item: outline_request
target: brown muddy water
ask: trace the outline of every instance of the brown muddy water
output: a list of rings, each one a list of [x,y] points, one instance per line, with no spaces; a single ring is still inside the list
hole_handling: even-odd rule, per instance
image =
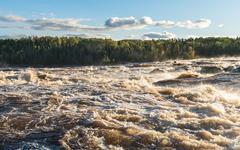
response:
[[[193,150],[198,149],[221,149],[240,150],[240,58],[219,58],[217,59],[201,59],[185,61],[172,61],[111,66],[60,68],[6,68],[0,70],[0,149],[6,150],[19,149],[27,150],[31,149],[52,150],[65,149],[84,149],[91,150],[95,149],[112,150],[135,149]]]

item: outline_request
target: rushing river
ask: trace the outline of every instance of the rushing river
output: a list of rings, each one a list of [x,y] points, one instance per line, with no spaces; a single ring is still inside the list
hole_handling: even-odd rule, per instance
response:
[[[54,149],[85,149],[89,150],[102,149],[116,150],[131,149],[162,149],[167,150],[176,149],[182,150],[205,149],[225,149],[240,150],[240,58],[219,58],[213,59],[182,60],[137,64],[132,64],[112,66],[80,67],[50,68],[2,68],[0,72],[0,149],[6,150],[19,149],[39,149],[43,150]]]

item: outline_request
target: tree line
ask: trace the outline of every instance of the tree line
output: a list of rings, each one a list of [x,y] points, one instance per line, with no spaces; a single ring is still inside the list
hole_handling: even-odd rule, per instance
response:
[[[87,39],[76,37],[28,37],[30,38],[14,39],[8,39],[0,40],[0,63],[12,65],[30,65],[34,66],[41,65],[89,65],[112,64],[131,62],[138,62],[161,61],[169,59],[191,59],[201,57],[235,56],[240,54],[240,38],[211,38],[181,39],[159,40],[127,40],[115,41],[111,39]]]

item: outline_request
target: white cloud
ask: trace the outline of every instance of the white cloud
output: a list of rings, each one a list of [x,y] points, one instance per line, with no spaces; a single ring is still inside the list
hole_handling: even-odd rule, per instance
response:
[[[79,24],[80,23],[79,20],[75,19],[63,19],[47,18],[41,18],[43,19],[27,20],[26,22],[31,24],[31,28],[37,30],[65,30],[74,31],[78,29],[80,27]]]
[[[0,28],[14,28],[25,29],[42,30],[61,31],[78,31],[82,30],[97,31],[105,30],[107,28],[103,27],[98,27],[83,25],[81,23],[82,20],[85,21],[84,19],[78,19],[68,18],[64,19],[56,18],[48,18],[32,19],[28,19],[18,16],[0,16],[0,21],[3,22],[17,22],[26,24],[27,25],[17,26],[1,25]]]
[[[185,21],[180,21],[176,22],[169,20],[165,20],[153,21],[152,25],[153,23],[155,26],[159,26],[165,28],[169,28],[178,27],[190,29],[199,29],[208,28],[211,24],[211,20],[207,19],[198,19],[200,20],[193,21],[189,20]]]
[[[189,20],[181,22],[178,22],[177,21],[176,26],[184,28],[193,29],[199,29],[208,28],[211,24],[211,20],[207,19],[198,19],[200,20],[193,21]]]
[[[0,29],[11,29],[15,28],[16,29],[25,29],[23,30],[28,29],[29,29],[31,28],[27,26],[13,25],[0,25]]]
[[[219,28],[223,28],[224,26],[224,24],[219,24],[218,26]]]
[[[92,26],[84,25],[81,23],[85,20],[83,19],[65,18],[64,19],[58,18],[49,18],[29,19],[18,16],[10,15],[6,16],[0,16],[0,21],[2,22],[13,23],[17,22],[22,24],[15,25],[15,24],[7,26],[5,25],[0,26],[0,28],[12,28],[27,29],[38,30],[43,31],[41,30],[56,31],[72,31],[76,32],[83,31],[102,31],[117,30],[122,29],[126,30],[133,29],[139,29],[143,28],[147,26],[159,26],[163,28],[169,28],[178,27],[190,29],[200,29],[209,27],[211,23],[211,21],[207,19],[200,19],[195,21],[187,20],[189,21],[176,22],[169,20],[162,20],[156,21],[154,20],[150,17],[146,17],[146,16],[139,19],[132,17],[118,18],[120,17],[112,17],[106,20],[104,26]]]
[[[194,21],[189,20],[185,21],[180,21],[176,22],[169,20],[164,20],[154,21],[150,18],[149,20],[152,20],[151,25],[159,26],[165,28],[169,28],[178,27],[190,29],[199,29],[208,28],[211,24],[211,20],[207,19],[201,19]]]
[[[29,36],[21,34],[17,35],[2,35],[1,34],[0,39],[15,39],[28,38]]]
[[[48,17],[55,17],[56,16],[55,13],[51,12],[43,13],[38,13],[34,12],[32,15],[33,18],[37,18]]]
[[[151,17],[147,17],[145,16],[140,19],[140,24],[147,25],[149,25],[153,24],[153,21]]]
[[[126,27],[130,27],[138,25],[138,21],[133,17],[124,18],[112,17],[108,19],[107,19],[105,23],[105,26],[111,28],[117,28]]]
[[[82,30],[87,31],[106,31],[111,29],[105,27],[91,26],[85,25],[81,25],[78,30],[84,31]]]
[[[171,28],[176,26],[174,21],[167,20],[163,20],[161,21],[157,21],[156,20],[155,25],[158,26],[166,28]]]
[[[135,35],[131,34],[133,35],[127,35],[126,34],[125,39],[134,40],[138,40],[143,39],[139,36]]]
[[[138,20],[136,18],[132,17],[123,18],[113,17],[110,18],[105,21],[105,26],[106,28],[117,29],[139,29],[144,27],[148,25],[152,25],[154,23],[152,19],[153,18],[147,17],[145,16]]]
[[[92,38],[103,38],[101,39],[109,38],[107,39],[111,38],[111,36],[106,34],[94,34],[85,33],[81,34],[67,34],[66,36],[70,37],[74,37],[87,38],[85,39]]]
[[[151,33],[147,33],[143,35],[143,39],[148,40],[153,39],[157,40],[155,39],[175,39],[176,37],[176,35],[172,33],[166,32],[161,33],[153,32],[149,32]]]
[[[26,20],[25,18],[18,16],[12,15],[8,15],[6,16],[0,16],[0,21],[5,22],[22,22]]]

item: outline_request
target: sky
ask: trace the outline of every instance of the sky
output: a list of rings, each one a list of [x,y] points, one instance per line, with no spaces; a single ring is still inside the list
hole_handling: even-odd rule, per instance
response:
[[[236,37],[240,35],[240,1],[238,0],[0,0],[0,37],[35,36],[79,36],[85,38],[112,38],[117,40],[122,39],[163,39],[178,38],[201,37],[215,37],[221,36]]]

